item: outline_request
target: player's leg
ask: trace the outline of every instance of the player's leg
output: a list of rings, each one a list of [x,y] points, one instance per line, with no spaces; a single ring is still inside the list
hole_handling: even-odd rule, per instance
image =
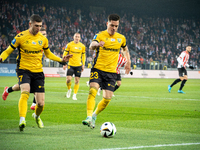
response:
[[[20,131],[23,131],[26,125],[26,121],[25,121],[27,110],[27,101],[29,97],[30,89],[31,76],[30,72],[29,72],[25,70],[17,70],[16,73],[17,71],[18,82],[19,80],[18,84],[20,85],[21,93],[21,94],[18,105],[20,121],[19,122],[19,127]]]
[[[117,75],[114,73],[106,73],[107,76],[104,76],[105,78],[102,82],[103,95],[103,99],[98,103],[97,107],[94,112],[92,116],[92,121],[90,127],[93,128],[95,127],[95,122],[97,115],[105,109],[108,105],[111,100],[112,96],[113,96],[114,86],[116,82]]]
[[[43,128],[44,126],[44,125],[40,117],[40,116],[44,109],[44,103],[45,105],[44,98],[45,100],[45,95],[44,93],[40,93],[36,92],[35,95],[36,102],[35,109],[35,113],[32,114],[32,116],[35,120],[39,128]]]
[[[94,69],[91,69],[90,80],[90,85],[89,94],[87,100],[87,116],[86,120],[84,120],[82,121],[83,125],[88,125],[89,127],[92,121],[92,117],[93,111],[95,107],[95,98],[97,93],[97,89],[98,90],[100,86],[99,87],[99,83],[101,83],[101,77],[99,73],[98,74],[98,70]]]
[[[168,85],[168,92],[170,93],[173,86],[177,84],[178,83],[184,79],[182,79],[184,75],[183,73],[183,69],[182,68],[178,68],[179,78],[175,80],[174,81],[171,85]]]
[[[30,108],[30,109],[35,110],[36,103],[35,96],[34,94],[33,102]]]
[[[75,77],[75,82],[74,89],[74,93],[72,98],[73,100],[77,100],[76,95],[78,91],[79,87],[79,83],[80,77]]]
[[[182,81],[179,89],[178,92],[179,93],[185,94],[186,93],[182,91],[182,89],[184,86],[188,78],[187,79],[187,75],[184,75],[183,79],[182,77]]]
[[[75,100],[77,100],[76,95],[78,91],[79,87],[79,81],[81,76],[81,72],[82,66],[78,67],[75,67],[74,70],[75,74],[74,72],[75,76],[75,79],[74,92],[72,99]]]
[[[20,119],[19,126],[20,131],[23,131],[26,125],[26,121],[25,121],[27,110],[27,102],[29,97],[30,89],[30,84],[28,83],[22,83],[24,84],[20,84],[21,94],[18,105],[19,111],[19,115]]]
[[[68,67],[66,79],[66,83],[68,90],[66,96],[68,98],[70,98],[71,94],[71,83],[72,77],[74,73],[73,67],[69,66]]]
[[[31,93],[34,92],[34,94],[36,102],[35,111],[32,115],[32,116],[35,120],[39,128],[43,128],[44,126],[42,121],[40,117],[40,116],[44,109],[45,101],[44,103],[45,99],[45,95],[44,80],[44,73],[43,72],[39,73],[35,73],[34,77],[36,78],[32,79],[34,81],[31,85]]]
[[[115,85],[114,92],[121,86],[121,75],[119,74],[117,74],[117,79],[116,80],[117,84]]]
[[[8,94],[14,91],[19,91],[20,89],[19,84],[15,84],[14,86],[10,87],[6,87],[5,86],[4,91],[2,95],[3,100],[6,100],[8,95],[10,95]]]

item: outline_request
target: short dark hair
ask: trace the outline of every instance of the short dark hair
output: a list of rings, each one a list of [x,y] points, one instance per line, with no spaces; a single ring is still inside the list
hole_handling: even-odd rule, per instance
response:
[[[108,17],[108,21],[114,20],[112,21],[118,21],[119,20],[120,22],[120,16],[116,14],[110,14]]]
[[[33,14],[30,18],[30,22],[42,22],[42,18],[37,14]]]
[[[46,31],[45,27],[41,27],[40,31]]]

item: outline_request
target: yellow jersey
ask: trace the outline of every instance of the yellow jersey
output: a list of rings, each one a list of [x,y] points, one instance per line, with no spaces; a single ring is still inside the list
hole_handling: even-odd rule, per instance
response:
[[[76,44],[74,41],[71,41],[71,42],[67,44],[64,52],[63,56],[66,56],[68,54],[73,54],[73,55],[69,60],[68,65],[73,66],[80,66],[85,65],[85,45],[80,42]]]
[[[99,43],[100,41],[104,41],[105,43],[103,47],[98,47],[96,50],[96,56],[94,59],[93,69],[94,68],[99,69],[99,70],[112,73],[116,73],[116,68],[117,66],[120,49],[122,47],[126,47],[126,40],[125,36],[122,35],[117,32],[113,35],[112,36],[106,31],[108,30],[105,30],[99,33],[94,36],[93,41],[97,41]]]
[[[28,71],[35,72],[43,72],[42,66],[42,62],[43,50],[47,57],[55,61],[57,61],[61,62],[63,60],[52,53],[51,52],[48,46],[48,39],[39,32],[35,35],[33,35],[28,31],[30,30],[26,30],[15,36],[15,37],[12,41],[10,46],[2,53],[0,57],[4,60],[17,48],[18,49],[17,64],[17,69],[30,70]]]

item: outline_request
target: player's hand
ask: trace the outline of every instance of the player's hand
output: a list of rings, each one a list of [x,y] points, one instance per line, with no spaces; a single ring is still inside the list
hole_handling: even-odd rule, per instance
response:
[[[2,58],[0,58],[0,62],[2,62]]]
[[[189,66],[189,68],[193,70],[195,68],[193,66]]]
[[[84,71],[84,67],[86,66],[82,65],[82,69],[81,72],[83,72]]]
[[[62,58],[62,62],[66,62],[70,60],[69,59],[74,55],[70,54],[68,55],[67,55]]]
[[[67,65],[63,65],[63,69],[64,71],[67,67]]]
[[[103,47],[105,43],[104,41],[101,41],[97,44],[99,44],[99,47]]]

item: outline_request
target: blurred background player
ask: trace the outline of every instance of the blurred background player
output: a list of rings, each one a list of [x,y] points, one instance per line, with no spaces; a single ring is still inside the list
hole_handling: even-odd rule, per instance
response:
[[[9,94],[10,93],[14,91],[19,91],[20,89],[19,84],[15,84],[15,85],[10,87],[6,87],[5,86],[4,91],[2,95],[2,99],[5,100],[7,99],[7,97]],[[47,33],[45,28],[43,27],[41,27],[40,32],[46,37],[47,37]],[[30,108],[33,110],[35,110],[36,100],[35,99],[35,95],[33,101],[33,102]]]
[[[45,91],[44,82],[44,78],[45,79],[42,67],[42,63],[43,50],[46,57],[52,60],[60,62],[67,62],[72,55],[69,55],[62,58],[58,57],[51,52],[48,46],[48,39],[39,32],[42,26],[42,19],[39,15],[33,14],[30,18],[29,25],[29,29],[21,32],[15,36],[10,45],[0,56],[0,62],[4,61],[17,47],[19,52],[17,59],[17,68],[16,70],[18,79],[18,83],[20,87],[21,91],[21,95],[19,101],[18,107],[20,120],[19,121],[19,130],[23,132],[26,125],[26,121],[25,121],[27,110],[27,101],[29,97],[29,93],[34,93],[36,101],[35,111],[32,115],[37,124],[39,128],[45,127],[40,117],[40,116],[44,109]]]
[[[93,66],[91,69],[90,78],[90,85],[89,94],[87,100],[87,117],[86,119],[82,121],[83,125],[87,125],[88,127],[93,128],[95,127],[95,122],[98,114],[106,108],[111,100],[115,86],[117,76],[116,71],[116,66],[117,66],[120,49],[121,47],[123,51],[126,51],[127,62],[125,65],[125,72],[127,75],[130,71],[130,57],[126,43],[126,37],[121,34],[117,33],[117,30],[119,26],[120,18],[117,14],[112,14],[108,16],[108,20],[106,24],[107,25],[107,29],[95,35],[89,47],[92,50],[96,50],[96,55]],[[95,107],[95,98],[98,90],[100,86],[102,86],[103,92],[103,99],[99,102],[95,111],[93,113],[93,111]]]
[[[73,39],[74,37],[74,41],[72,41],[66,45],[66,47],[63,56],[66,56],[68,54],[73,54],[73,56],[69,61],[68,66],[66,65],[63,66],[64,71],[67,67],[68,68],[67,73],[66,79],[66,83],[68,90],[66,96],[68,98],[70,98],[71,94],[71,82],[73,74],[75,75],[75,79],[74,92],[72,99],[75,100],[77,100],[76,94],[77,94],[79,87],[79,81],[81,76],[81,72],[83,72],[85,64],[86,57],[85,52],[85,45],[80,42],[81,39],[80,34],[81,33],[75,33]]]
[[[179,93],[185,94],[186,93],[182,91],[182,89],[184,86],[188,78],[187,76],[187,72],[186,67],[189,67],[190,69],[194,69],[194,67],[189,65],[188,62],[189,58],[189,54],[191,51],[192,46],[191,48],[191,46],[187,46],[186,49],[186,51],[183,51],[177,59],[178,63],[178,68],[177,66],[179,74],[179,78],[174,81],[171,85],[168,85],[168,89],[169,93],[170,93],[173,86],[181,81],[182,81],[179,89],[178,92]]]

